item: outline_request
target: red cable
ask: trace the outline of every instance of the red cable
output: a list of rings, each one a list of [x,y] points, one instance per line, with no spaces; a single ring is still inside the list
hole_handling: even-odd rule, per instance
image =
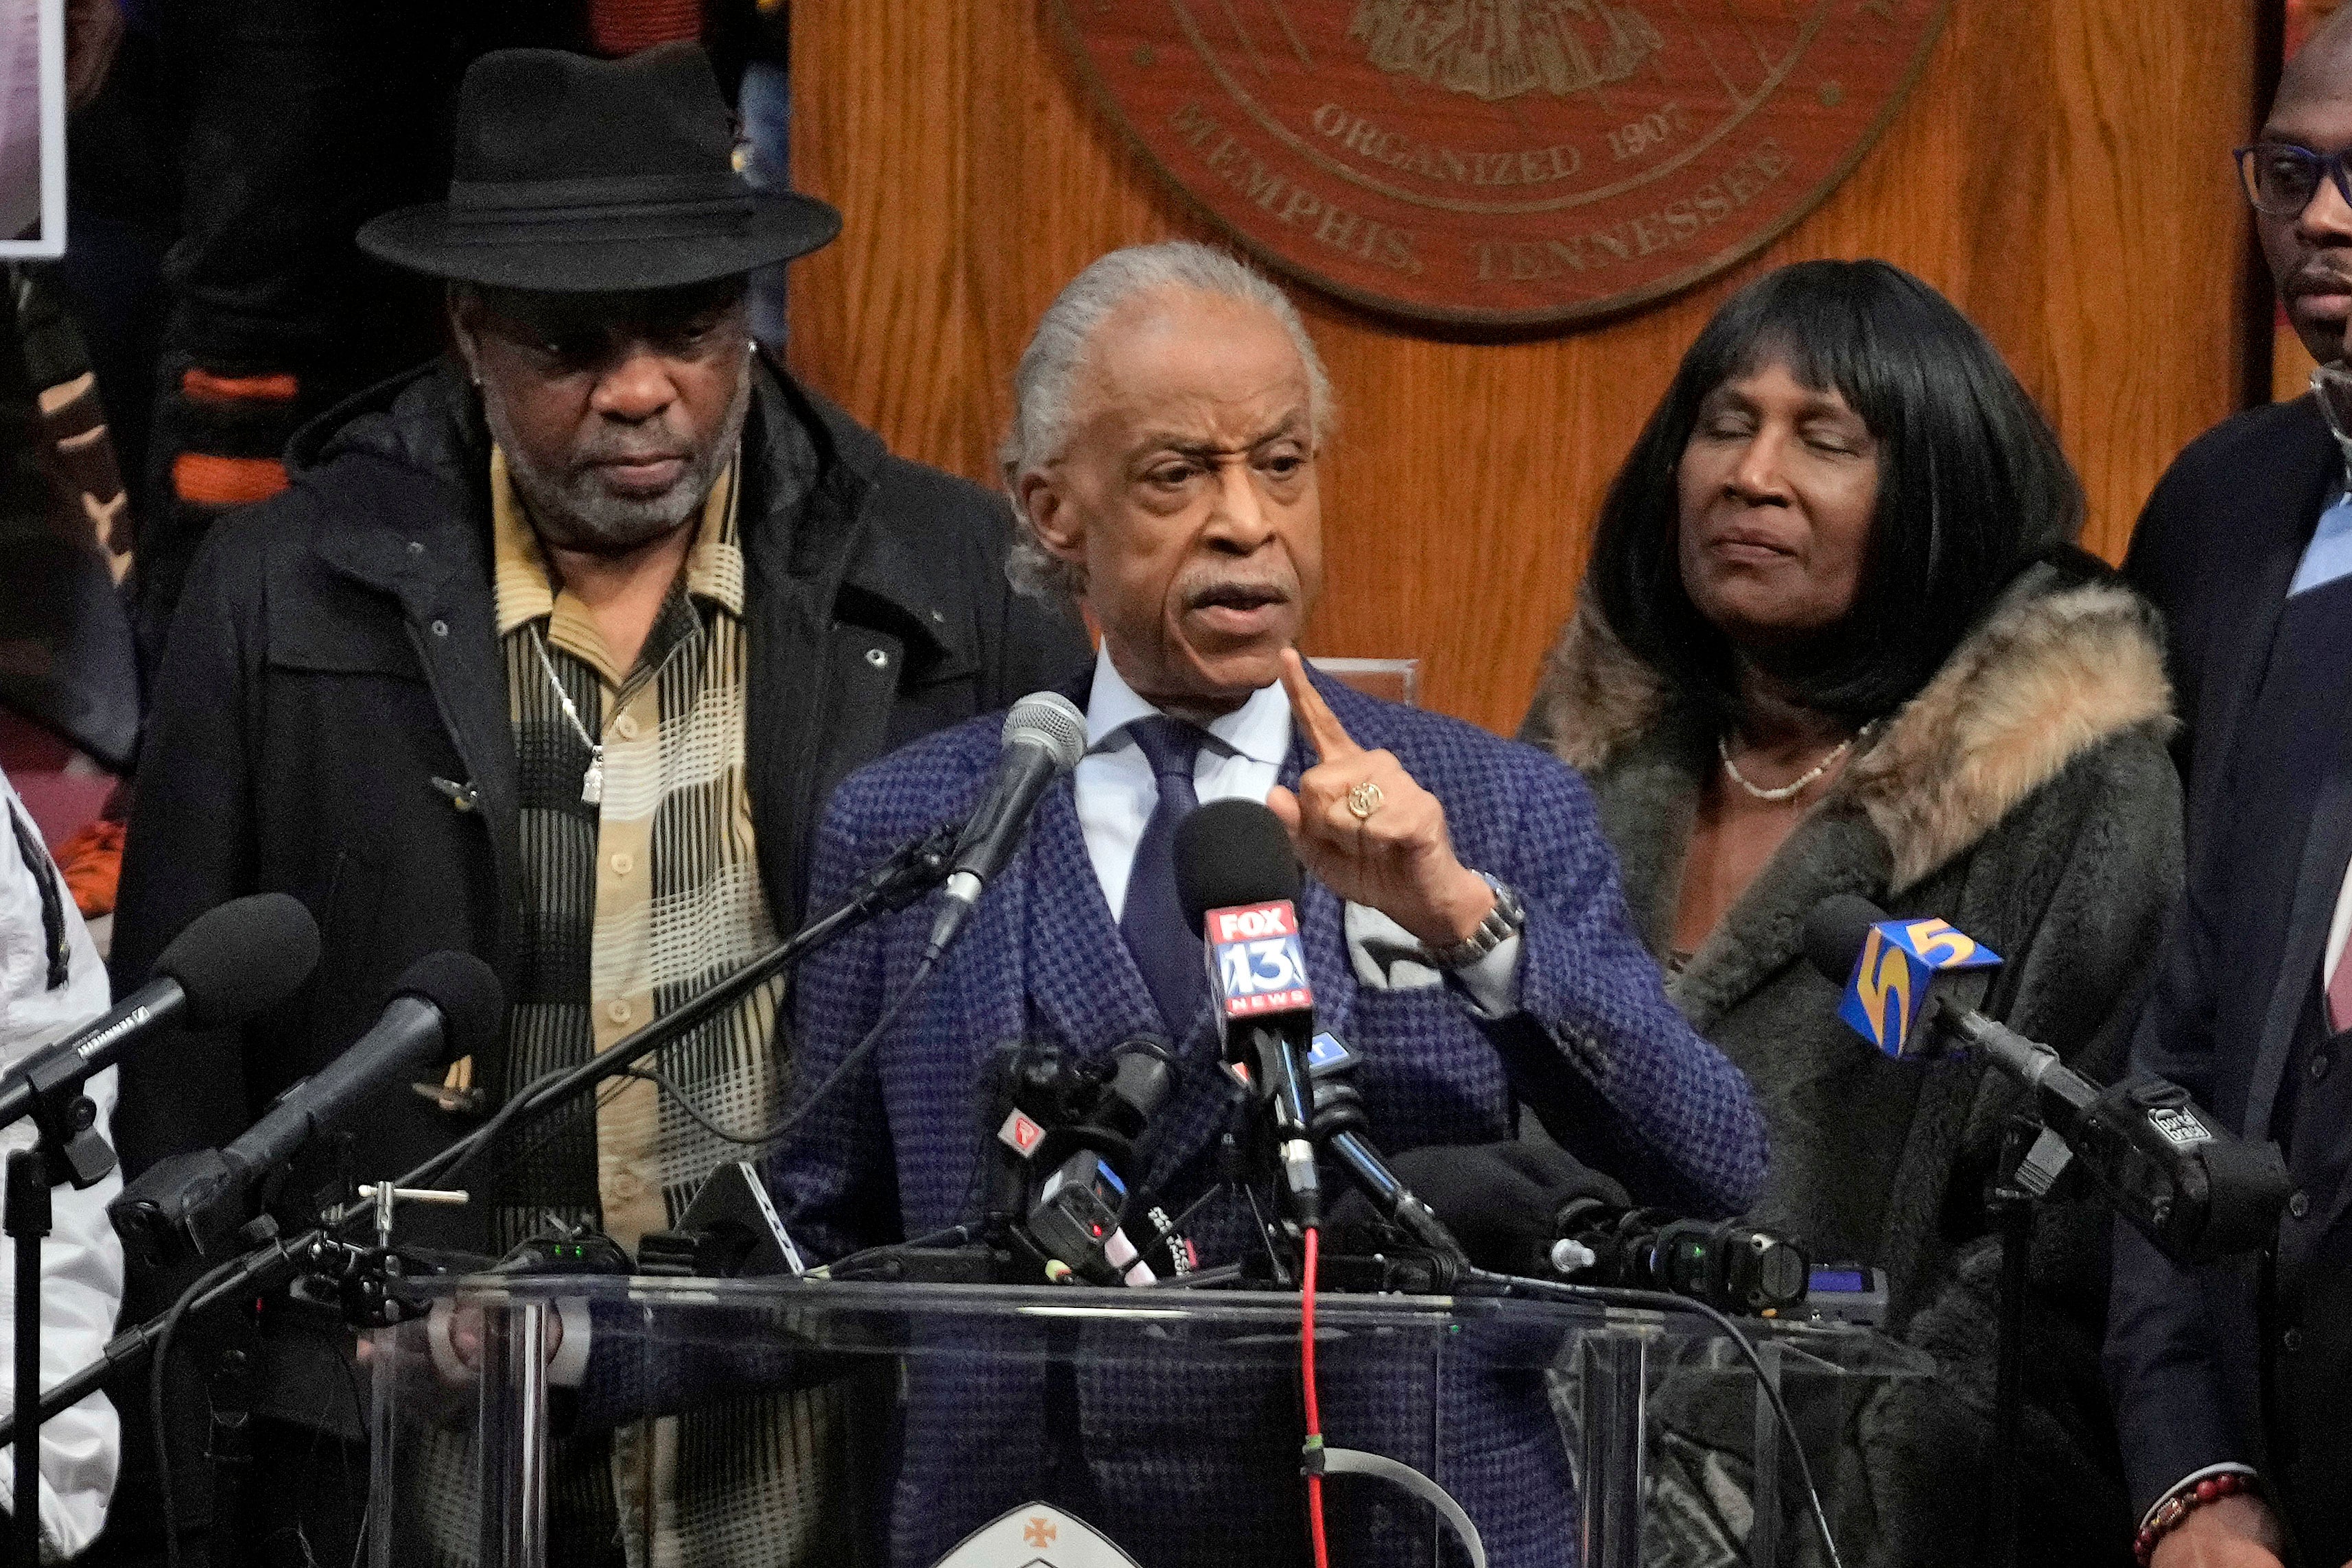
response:
[[[1311,1225],[1304,1229],[1304,1260],[1302,1291],[1302,1373],[1307,1448],[1319,1458],[1322,1446],[1315,1364],[1315,1309],[1320,1233]],[[1322,1477],[1318,1469],[1307,1475],[1307,1509],[1314,1568],[1328,1568],[1323,1509]]]

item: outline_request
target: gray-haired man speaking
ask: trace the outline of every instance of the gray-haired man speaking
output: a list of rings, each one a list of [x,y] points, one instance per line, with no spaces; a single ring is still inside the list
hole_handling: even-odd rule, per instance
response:
[[[1118,252],[1090,266],[1051,307],[1021,365],[1006,476],[1027,535],[1018,559],[1026,579],[1077,593],[1104,632],[1086,697],[1087,755],[1041,798],[1022,851],[990,884],[932,982],[778,1157],[773,1177],[796,1238],[826,1258],[968,1219],[980,1047],[1022,1040],[1093,1060],[1139,1036],[1167,1042],[1180,1082],[1153,1122],[1156,1197],[1172,1214],[1205,1194],[1189,1234],[1209,1265],[1236,1258],[1255,1230],[1240,1197],[1218,1188],[1215,1149],[1227,1105],[1200,937],[1175,908],[1172,827],[1203,800],[1261,800],[1279,816],[1312,878],[1297,905],[1319,1020],[1360,1049],[1366,1110],[1383,1142],[1398,1148],[1507,1138],[1525,1102],[1573,1149],[1684,1212],[1731,1213],[1749,1198],[1763,1172],[1762,1128],[1742,1077],[1680,1019],[1628,923],[1613,863],[1580,781],[1552,758],[1447,719],[1368,699],[1306,671],[1293,644],[1324,580],[1318,465],[1330,400],[1312,342],[1280,291],[1230,256],[1180,243]],[[1079,1372],[1076,1410],[1047,1420],[1041,1368],[909,1365],[893,1559],[929,1563],[965,1532],[1028,1497],[1078,1502],[1095,1524],[1170,1565],[1292,1561],[1299,1525],[1270,1478],[1297,1464],[1290,1404],[1210,1379],[1179,1389]],[[1412,1421],[1475,1437],[1441,1467],[1500,1565],[1565,1563],[1571,1479],[1539,1382],[1490,1368],[1450,1374],[1441,1416],[1372,1375],[1331,1377],[1323,1411],[1334,1441],[1393,1446]],[[998,719],[984,716],[918,743],[845,782],[824,820],[814,889],[829,898],[907,838],[971,808],[996,767]],[[815,957],[799,992],[803,1083],[816,1083],[868,1032],[928,942],[931,912],[920,908],[869,926]],[[1391,1561],[1360,1514],[1335,1508],[1336,1559]]]

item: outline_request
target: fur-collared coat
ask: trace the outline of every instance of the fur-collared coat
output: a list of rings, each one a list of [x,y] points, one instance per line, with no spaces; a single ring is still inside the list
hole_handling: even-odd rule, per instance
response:
[[[2165,749],[2170,700],[2154,612],[2103,567],[2072,554],[2023,570],[1927,685],[1883,724],[1671,984],[1677,1005],[1750,1079],[1768,1121],[1772,1160],[1756,1219],[1805,1239],[1817,1260],[1859,1260],[1887,1271],[1894,1333],[1937,1358],[1937,1377],[1878,1397],[1857,1418],[1837,1504],[1845,1560],[1916,1567],[1977,1558],[1976,1520],[1988,1473],[1977,1457],[1990,1430],[1999,1251],[1981,1201],[2004,1117],[2021,1100],[2009,1080],[1970,1061],[1889,1061],[1833,1016],[1839,994],[1801,956],[1804,915],[1831,894],[1859,892],[1900,915],[1942,916],[2004,957],[1984,1009],[2102,1082],[2121,1071],[2125,1033],[2182,875],[2179,786]],[[1717,759],[1709,719],[1622,644],[1588,595],[1552,651],[1523,735],[1586,772],[1622,866],[1629,905],[1654,953],[1666,952],[1698,791]],[[2044,1213],[2034,1246],[2024,1438],[2023,1560],[2073,1565],[2128,1561],[2129,1522],[2097,1361],[2105,1273],[2105,1219],[2086,1201]],[[1702,1507],[1678,1530],[1674,1562],[1712,1561],[1721,1514]],[[1689,1471],[1696,1493],[1723,1479],[1721,1458],[1700,1457]]]

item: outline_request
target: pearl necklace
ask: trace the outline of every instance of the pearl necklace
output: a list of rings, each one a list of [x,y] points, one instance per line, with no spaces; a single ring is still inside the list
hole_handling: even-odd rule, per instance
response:
[[[1851,749],[1856,737],[1851,736],[1832,749],[1811,768],[1787,785],[1769,789],[1757,786],[1742,775],[1733,759],[1724,736],[1718,735],[1717,742],[1719,758],[1727,776],[1748,796],[1761,801],[1777,803],[1791,800],[1818,780]]]

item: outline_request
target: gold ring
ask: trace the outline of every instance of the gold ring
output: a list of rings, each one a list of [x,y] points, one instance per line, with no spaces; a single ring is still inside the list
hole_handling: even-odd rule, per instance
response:
[[[1368,780],[1356,783],[1348,793],[1346,802],[1350,812],[1360,821],[1370,819],[1382,805],[1384,799],[1383,791],[1377,783]]]

